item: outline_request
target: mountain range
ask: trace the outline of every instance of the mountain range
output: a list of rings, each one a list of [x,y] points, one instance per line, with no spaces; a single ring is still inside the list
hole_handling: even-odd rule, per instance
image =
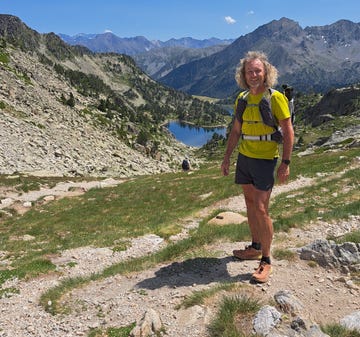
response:
[[[169,171],[179,168],[183,158],[192,156],[192,150],[175,141],[164,126],[167,120],[180,119],[200,125],[225,125],[227,111],[219,106],[164,86],[152,79],[137,67],[133,59],[127,55],[111,53],[95,53],[82,46],[70,46],[53,33],[41,34],[30,28],[17,17],[9,15],[0,15],[0,124],[2,140],[0,144],[0,174],[10,174],[16,171],[25,172],[44,171],[48,174],[75,175],[109,175],[124,176]]]
[[[174,69],[182,65],[190,62],[210,55],[221,50],[234,41],[233,39],[223,39],[213,38],[200,40],[189,37],[164,41],[157,40],[151,41],[142,36],[138,36],[130,38],[121,38],[110,32],[99,34],[79,34],[72,36],[64,34],[58,34],[62,40],[71,45],[79,45],[84,46],[94,52],[111,52],[125,54],[133,57],[139,67],[156,80],[166,75]]]
[[[295,87],[297,91],[306,92],[325,92],[332,88],[347,86],[359,82],[360,78],[360,24],[345,20],[341,20],[331,25],[314,27],[307,27],[303,29],[296,22],[285,18],[271,22],[260,27],[253,32],[239,38],[230,45],[217,53],[181,66],[177,68],[159,80],[163,83],[174,88],[193,94],[217,97],[227,97],[238,90],[234,77],[235,70],[240,60],[248,50],[261,50],[268,54],[270,62],[276,66],[279,72],[279,84],[288,83]]]
[[[139,36],[127,38],[123,38],[116,35],[111,32],[106,32],[99,34],[84,34],[82,33],[71,36],[65,34],[59,33],[58,36],[70,45],[81,45],[86,47],[95,52],[111,52],[127,54],[131,56],[154,49],[168,47],[181,47],[194,49],[205,48],[217,45],[226,45],[232,43],[234,39],[224,39],[212,38],[200,40],[189,37],[186,37],[178,39],[173,38],[166,41],[155,40],[151,41],[142,36]]]
[[[230,96],[239,90],[234,79],[235,70],[240,60],[248,50],[261,50],[267,53],[270,60],[279,70],[279,84],[288,83],[295,87],[297,91],[308,92],[325,92],[333,88],[346,86],[359,82],[360,76],[360,24],[345,20],[341,20],[329,25],[303,28],[296,22],[285,17],[278,20],[274,20],[239,38],[232,42],[228,40],[222,41],[210,40],[218,45],[213,45],[199,54],[201,43],[192,44],[193,39],[176,40],[178,49],[166,49],[171,40],[164,44],[155,43],[156,47],[144,38],[134,38],[131,43],[137,43],[139,53],[132,49],[132,54],[138,65],[151,76],[167,86],[192,94],[222,98]],[[106,49],[99,48],[99,51],[115,51],[115,45],[111,48],[109,43]],[[87,45],[91,50],[95,50],[95,43]]]

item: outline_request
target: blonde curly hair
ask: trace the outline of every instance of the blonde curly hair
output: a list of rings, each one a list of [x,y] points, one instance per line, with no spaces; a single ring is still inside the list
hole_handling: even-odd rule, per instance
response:
[[[267,89],[273,87],[277,84],[278,76],[278,71],[274,66],[269,63],[267,55],[265,53],[258,51],[250,51],[245,54],[245,57],[241,59],[239,64],[236,69],[235,79],[240,88],[246,89],[250,89],[246,81],[245,74],[245,66],[247,62],[257,59],[263,63],[265,70],[265,86]]]

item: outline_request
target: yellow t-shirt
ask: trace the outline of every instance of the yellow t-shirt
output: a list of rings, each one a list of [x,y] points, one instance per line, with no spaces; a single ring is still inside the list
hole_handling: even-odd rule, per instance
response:
[[[256,136],[270,134],[274,132],[274,128],[266,125],[262,122],[262,120],[258,105],[263,97],[263,94],[253,95],[249,93],[247,97],[247,105],[242,118],[243,121],[241,130],[242,134]],[[279,157],[279,152],[278,143],[274,141],[267,141],[249,140],[241,139],[239,147],[239,152],[248,157],[262,159],[273,159]],[[290,111],[288,105],[288,101],[285,95],[284,96],[281,92],[274,90],[271,96],[271,109],[276,120],[281,120],[290,118]],[[234,110],[236,114],[237,100],[246,92],[241,92],[236,100]]]

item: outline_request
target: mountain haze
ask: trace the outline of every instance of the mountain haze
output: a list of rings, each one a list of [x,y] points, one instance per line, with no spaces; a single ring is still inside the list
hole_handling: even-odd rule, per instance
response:
[[[151,41],[142,36],[139,36],[127,38],[123,38],[116,35],[111,32],[106,32],[99,34],[79,34],[72,36],[59,33],[58,35],[67,43],[71,45],[82,45],[95,52],[111,52],[127,54],[131,56],[146,52],[153,49],[168,47],[179,47],[193,49],[198,49],[210,47],[218,45],[224,45],[229,44],[234,41],[231,39],[225,39],[225,40],[214,38],[200,40],[189,37],[186,37],[178,39],[173,38],[167,41],[163,41],[157,40]]]
[[[98,52],[102,53],[111,52],[125,54],[129,55],[133,55],[149,50],[153,48],[157,45],[152,42],[141,36],[130,38],[120,38],[114,34],[110,32],[99,34],[79,34],[74,36],[70,36],[63,34],[58,34],[65,42],[71,45],[81,45],[86,47],[90,50],[94,52]]]

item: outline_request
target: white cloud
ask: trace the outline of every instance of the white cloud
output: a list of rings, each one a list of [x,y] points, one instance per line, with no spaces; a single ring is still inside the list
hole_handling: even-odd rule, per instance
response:
[[[229,24],[235,24],[236,22],[237,21],[230,16],[226,16],[225,19],[225,21]]]
[[[247,15],[253,15],[256,13],[252,10],[251,10],[247,12]]]
[[[106,33],[112,33],[112,31],[108,29],[107,29],[103,32]]]

